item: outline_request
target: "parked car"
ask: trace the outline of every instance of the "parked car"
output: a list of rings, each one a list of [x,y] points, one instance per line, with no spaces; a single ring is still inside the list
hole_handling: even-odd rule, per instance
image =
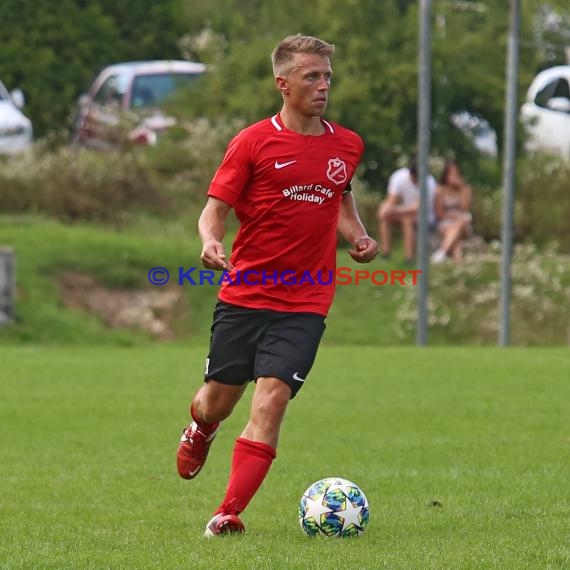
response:
[[[521,114],[528,133],[527,147],[529,151],[540,150],[551,152],[570,159],[570,65],[549,68],[539,73],[532,82],[528,91],[526,101],[522,107]]]
[[[25,100],[23,93],[20,89],[16,89],[11,92],[9,92],[0,80],[0,154],[14,154],[26,150],[32,145],[33,139],[33,130],[31,120],[23,114],[21,110],[24,106]]]
[[[73,138],[77,143],[96,148],[108,148],[126,140],[144,144],[154,144],[159,134],[169,127],[176,123],[176,119],[166,115],[162,107],[174,93],[191,86],[196,79],[205,73],[206,68],[204,64],[195,62],[169,60],[171,61],[147,61],[118,63],[105,68],[92,83],[87,92],[79,98]]]

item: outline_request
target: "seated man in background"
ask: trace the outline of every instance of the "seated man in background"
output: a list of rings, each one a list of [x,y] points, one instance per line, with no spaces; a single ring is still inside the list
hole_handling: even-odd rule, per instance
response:
[[[420,191],[418,183],[417,163],[413,159],[408,166],[397,170],[392,174],[389,180],[386,198],[381,204],[378,210],[379,237],[381,246],[381,257],[388,260],[391,254],[392,229],[397,224],[401,226],[404,244],[405,263],[413,263],[415,248],[415,232],[420,200]],[[432,175],[428,175],[428,223],[430,227],[435,223],[435,217],[433,205],[436,183]]]

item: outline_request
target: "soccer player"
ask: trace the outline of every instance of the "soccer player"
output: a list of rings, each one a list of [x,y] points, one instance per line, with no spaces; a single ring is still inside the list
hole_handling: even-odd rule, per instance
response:
[[[209,353],[206,361],[205,382],[190,403],[191,424],[184,429],[177,453],[177,465],[180,476],[190,480],[200,472],[222,421],[230,415],[251,380],[255,381],[249,421],[235,444],[226,494],[206,527],[205,536],[244,532],[244,526],[238,515],[244,510],[261,485],[275,459],[280,427],[288,404],[307,380],[325,327],[325,319],[334,295],[337,231],[353,246],[348,252],[357,262],[368,263],[377,255],[377,242],[368,235],[359,217],[349,183],[363,154],[363,143],[358,134],[322,118],[327,106],[332,74],[331,59],[335,46],[314,37],[299,35],[284,38],[271,54],[275,81],[284,101],[280,113],[245,128],[233,138],[210,185],[207,202],[197,225],[203,245],[201,260],[205,268],[228,271],[214,312]],[[240,223],[229,261],[223,243],[225,220],[233,207]]]

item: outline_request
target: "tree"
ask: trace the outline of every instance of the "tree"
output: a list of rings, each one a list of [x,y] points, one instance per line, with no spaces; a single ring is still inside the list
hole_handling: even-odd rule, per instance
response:
[[[416,143],[417,118],[418,2],[409,0],[316,0],[311,3],[298,0],[286,0],[261,2],[253,0],[214,0],[207,6],[197,0],[186,0],[185,5],[188,12],[199,13],[202,21],[227,39],[226,56],[213,67],[203,97],[194,102],[194,112],[218,116],[222,113],[241,116],[248,121],[257,120],[279,108],[279,98],[273,86],[268,55],[278,40],[288,33],[301,32],[318,35],[337,45],[329,116],[362,134],[366,143],[365,176],[373,185],[383,187],[390,172],[402,156],[413,151]],[[476,173],[479,157],[472,143],[452,124],[451,115],[461,111],[485,118],[496,131],[501,146],[504,110],[506,50],[509,16],[508,4],[462,0],[436,0],[434,4],[432,145],[435,153],[445,155],[452,151],[458,159],[473,165],[466,170]],[[521,45],[520,94],[521,100],[543,56],[534,41],[535,19],[540,2],[525,3]],[[195,17],[192,23],[195,29],[201,26]]]
[[[0,76],[9,89],[23,88],[28,100],[27,112],[33,120],[36,135],[40,136],[51,130],[62,129],[71,113],[76,98],[86,88],[88,81],[104,66],[121,60],[179,56],[175,41],[183,28],[175,9],[179,1],[171,0],[159,3],[149,0],[115,2],[107,1],[94,2],[78,0],[49,0],[39,3],[32,0],[4,0],[0,5],[0,35],[2,42],[0,53]]]

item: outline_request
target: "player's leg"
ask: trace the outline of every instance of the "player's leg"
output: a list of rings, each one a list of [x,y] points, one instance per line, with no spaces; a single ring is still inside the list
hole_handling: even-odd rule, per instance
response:
[[[177,467],[179,475],[185,479],[191,479],[197,476],[205,463],[212,443],[216,436],[222,420],[228,417],[241,397],[247,385],[233,386],[220,383],[214,380],[209,380],[198,392],[190,405],[190,413],[193,421],[183,431],[177,452]]]
[[[225,419],[230,415],[248,385],[246,384],[235,386],[222,383],[214,379],[209,379],[196,393],[190,405],[190,413],[193,419],[199,423],[208,424],[218,423]]]
[[[291,388],[280,379],[273,377],[260,377],[257,381],[252,401],[250,418],[241,436],[243,438],[254,441],[258,441],[274,448],[277,447],[280,429],[285,413],[287,405],[292,395]]]
[[[313,314],[290,314],[280,313],[266,332],[259,344],[255,364],[255,374],[257,382],[252,402],[250,418],[240,438],[236,440],[233,456],[230,476],[225,497],[214,515],[232,515],[236,516],[244,510],[262,484],[275,458],[280,429],[289,400],[293,398],[304,384],[315,359],[318,348],[325,326],[323,317]]]
[[[205,385],[198,390],[190,406],[190,412],[193,422],[183,430],[177,453],[177,466],[179,474],[182,478],[191,479],[198,475],[207,458],[210,447],[218,431],[221,421],[230,415],[254,374],[253,367],[258,339],[260,334],[259,315],[254,311],[218,302],[215,310],[210,347],[205,373]]]
[[[237,515],[242,512],[251,500],[265,478],[276,455],[276,449],[279,432],[286,408],[292,394],[290,387],[277,378],[269,377],[260,377],[257,381],[252,403],[250,420],[241,435],[236,441],[233,452],[230,476],[225,497],[206,527],[205,536],[212,536],[245,532],[243,524]]]
[[[206,461],[210,447],[219,429],[222,420],[229,416],[245,390],[247,384],[235,386],[225,384],[209,379],[205,385],[198,391],[190,406],[190,414],[193,420],[183,431],[177,451],[177,467],[179,475],[185,479],[191,479],[197,476]]]

